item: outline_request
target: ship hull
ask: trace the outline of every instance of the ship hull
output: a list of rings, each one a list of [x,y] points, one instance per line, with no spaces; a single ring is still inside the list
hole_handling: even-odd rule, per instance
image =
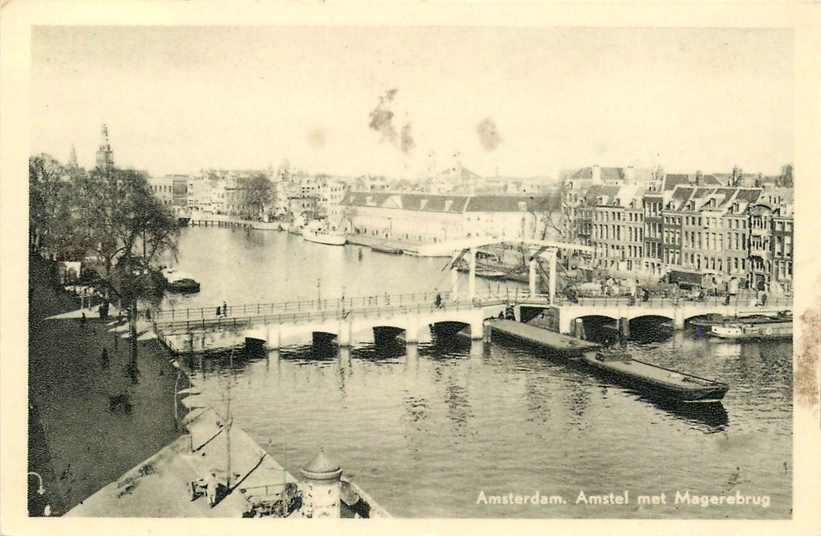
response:
[[[689,404],[717,403],[721,401],[729,389],[728,385],[723,383],[698,377],[635,360],[631,360],[630,365],[619,362],[600,361],[594,352],[584,354],[582,360],[597,371],[621,384],[639,391],[643,394]],[[693,385],[685,385],[689,381]]]

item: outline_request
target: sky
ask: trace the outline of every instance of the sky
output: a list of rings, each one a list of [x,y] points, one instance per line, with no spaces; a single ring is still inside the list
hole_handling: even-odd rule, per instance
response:
[[[793,38],[791,30],[745,29],[667,29],[426,27],[155,27],[35,27],[32,34],[31,153],[45,152],[65,161],[74,144],[81,166],[92,166],[102,123],[108,124],[116,164],[148,170],[152,174],[195,173],[204,168],[253,169],[288,164],[313,172],[352,175],[368,173],[413,177],[460,163],[481,175],[555,176],[560,169],[588,166],[662,166],[669,171],[728,172],[735,164],[750,172],[775,173],[793,158]]]

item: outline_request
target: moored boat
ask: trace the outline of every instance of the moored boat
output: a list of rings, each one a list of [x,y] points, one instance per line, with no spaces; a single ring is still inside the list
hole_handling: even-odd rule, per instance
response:
[[[717,314],[712,314],[693,319],[687,322],[688,326],[708,332],[713,326],[725,324],[729,322],[743,322],[754,323],[772,320],[772,317],[764,315],[753,315],[740,317]]]
[[[501,279],[506,277],[507,273],[502,271],[496,270],[481,270],[477,269],[476,276],[488,279]]]
[[[195,293],[200,291],[200,283],[193,279],[189,278],[182,278],[168,283],[167,287],[169,291],[183,293]]]
[[[302,231],[302,237],[307,241],[321,244],[341,246],[345,245],[347,241],[345,234],[340,232],[327,230],[318,225],[307,225]]]
[[[723,339],[738,340],[771,339],[791,338],[793,334],[793,329],[792,318],[783,317],[781,318],[771,318],[766,320],[744,321],[727,322],[711,326],[709,333],[712,336]]]
[[[625,353],[613,352],[586,352],[582,357],[583,361],[595,369],[611,377],[620,383],[636,389],[644,394],[657,396],[685,403],[715,403],[720,401],[729,389],[728,384],[669,369],[634,359]]]
[[[492,329],[493,337],[499,334],[528,345],[547,349],[555,354],[567,357],[579,357],[584,353],[600,348],[599,344],[572,337],[529,324],[506,319],[499,318],[487,320],[486,325]]]
[[[252,228],[256,230],[279,230],[280,226],[278,222],[272,222],[254,221],[252,224]]]
[[[379,252],[389,254],[398,255],[403,253],[402,249],[392,247],[384,245],[371,245],[371,250]]]
[[[189,293],[195,293],[200,291],[200,283],[195,280],[192,276],[179,272],[172,268],[167,268],[162,270],[161,274],[165,281],[166,289],[172,292]]]

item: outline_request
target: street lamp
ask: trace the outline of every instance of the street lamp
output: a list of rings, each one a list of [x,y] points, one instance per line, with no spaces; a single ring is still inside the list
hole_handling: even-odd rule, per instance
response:
[[[27,476],[31,476],[32,475],[36,477],[37,477],[39,485],[37,491],[38,495],[44,495],[46,490],[45,489],[43,485],[43,480],[41,476],[37,473],[35,472],[29,472],[28,471]]]
[[[37,491],[38,495],[45,495],[46,491],[43,484],[43,480],[40,474],[36,472],[31,471],[27,473],[27,476],[35,476],[38,480],[38,486]],[[46,504],[43,511],[43,516],[51,516],[51,509],[49,504]]]

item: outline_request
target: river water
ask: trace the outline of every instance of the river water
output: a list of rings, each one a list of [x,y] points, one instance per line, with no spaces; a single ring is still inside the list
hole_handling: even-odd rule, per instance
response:
[[[731,383],[731,388],[721,406],[708,411],[682,410],[659,403],[597,377],[580,365],[568,365],[543,353],[498,339],[489,342],[429,341],[407,349],[401,344],[376,347],[365,339],[350,351],[296,344],[265,356],[191,359],[192,382],[203,389],[203,397],[217,408],[224,408],[229,381],[234,419],[294,475],[322,447],[349,475],[396,517],[726,518],[785,518],[791,516],[792,460],[792,345],[788,342],[735,344],[699,338],[689,332],[678,332],[664,341],[627,343],[636,358]],[[287,233],[206,228],[184,229],[177,266],[202,282],[202,291],[194,296],[166,298],[166,307],[210,306],[334,297],[449,289],[449,272],[440,270],[445,260],[385,255],[355,246],[335,247],[307,243]],[[675,504],[676,494],[769,497],[763,504]],[[537,491],[542,496],[561,496],[563,504],[511,504],[492,504],[495,497],[517,495],[532,497]],[[629,491],[629,504],[606,506],[579,503],[580,491],[586,495],[621,494]],[[665,504],[638,505],[638,495],[657,495],[659,503],[663,492]]]

